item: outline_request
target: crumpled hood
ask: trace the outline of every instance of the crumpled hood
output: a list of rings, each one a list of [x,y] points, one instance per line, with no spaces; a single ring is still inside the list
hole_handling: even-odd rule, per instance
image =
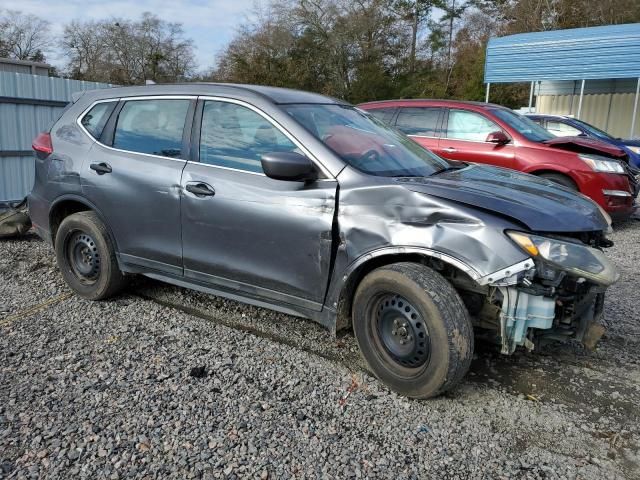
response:
[[[541,232],[579,232],[608,230],[608,224],[597,205],[587,197],[541,178],[507,169],[478,165],[470,165],[462,169],[443,172],[431,177],[400,178],[396,180],[410,190],[462,203],[474,207],[495,212],[518,221],[534,231]]]
[[[582,153],[604,154],[604,155],[616,158],[621,158],[626,156],[626,152],[620,148],[596,139],[587,137],[581,137],[570,136],[566,137],[558,137],[542,142],[545,144],[557,148]]]

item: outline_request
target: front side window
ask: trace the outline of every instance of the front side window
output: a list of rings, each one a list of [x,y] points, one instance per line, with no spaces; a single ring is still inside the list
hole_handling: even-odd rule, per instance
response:
[[[554,135],[557,136],[579,136],[582,132],[578,129],[565,123],[553,120],[548,120],[546,129]]]
[[[82,117],[81,122],[82,125],[92,137],[96,139],[99,138],[106,123],[117,102],[103,102],[95,105]]]
[[[501,131],[500,127],[492,121],[478,113],[462,110],[451,109],[449,113],[447,129],[447,138],[454,139],[481,142],[485,142],[488,135],[497,131]]]
[[[370,114],[359,109],[347,105],[329,104],[290,104],[282,107],[289,115],[321,141],[347,164],[365,173],[378,176],[396,177],[417,176],[428,176],[448,168],[448,162],[433,154],[397,130],[385,124]]]
[[[244,106],[222,101],[206,101],[204,105],[201,128],[200,147],[200,162],[212,165],[258,173],[262,173],[261,156],[268,153],[298,151],[296,145],[283,134],[279,129],[258,113]]]
[[[177,157],[181,156],[183,134],[186,116],[191,100],[183,99],[154,99],[152,100],[132,100],[125,103],[119,114],[114,134],[113,147],[134,152],[170,157]]]
[[[408,135],[426,136],[433,137],[437,136],[438,131],[437,126],[441,110],[440,108],[413,107],[400,109],[396,123],[396,127]]]

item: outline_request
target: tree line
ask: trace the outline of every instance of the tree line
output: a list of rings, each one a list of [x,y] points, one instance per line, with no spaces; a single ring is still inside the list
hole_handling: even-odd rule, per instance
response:
[[[239,26],[233,38],[216,56],[214,65],[202,74],[195,62],[193,41],[186,36],[182,26],[145,12],[139,20],[109,19],[94,21],[75,20],[65,26],[60,38],[51,38],[48,22],[37,17],[16,12],[0,12],[0,56],[43,61],[47,52],[56,47],[66,61],[61,73],[71,78],[129,85],[151,80],[158,82],[172,82],[186,80],[206,80],[261,84],[303,89],[343,98],[355,103],[374,99],[427,97],[478,100],[484,99],[483,73],[486,44],[490,37],[516,33],[624,23],[640,22],[640,6],[637,0],[450,0],[267,0],[248,15],[250,19]],[[491,100],[511,106],[522,105],[528,98],[528,85],[495,85]]]
[[[352,102],[391,98],[452,98],[472,100],[484,100],[483,76],[486,45],[490,37],[527,32],[635,22],[640,22],[640,4],[636,0],[469,0],[273,0],[255,16],[255,21],[240,28],[235,37],[218,57],[209,77],[217,80],[265,84],[304,89],[348,99]],[[520,106],[527,102],[529,85],[509,84],[492,87],[492,100],[510,106]]]

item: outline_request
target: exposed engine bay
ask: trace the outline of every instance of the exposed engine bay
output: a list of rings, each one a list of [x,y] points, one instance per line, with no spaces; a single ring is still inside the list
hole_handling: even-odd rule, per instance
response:
[[[567,264],[563,270],[556,261],[543,259],[539,253],[534,258],[481,279],[476,280],[438,261],[431,261],[430,266],[437,269],[453,284],[463,300],[471,316],[478,337],[487,339],[501,345],[501,354],[512,354],[520,345],[530,350],[549,342],[576,339],[592,350],[605,330],[599,323],[603,310],[605,289],[617,279],[617,274],[603,255],[592,259],[591,272],[580,272]],[[601,252],[601,248],[612,246],[612,242],[599,232],[549,237],[541,237],[553,243],[556,237],[561,250],[568,245],[574,245],[577,250],[587,247],[586,252]]]

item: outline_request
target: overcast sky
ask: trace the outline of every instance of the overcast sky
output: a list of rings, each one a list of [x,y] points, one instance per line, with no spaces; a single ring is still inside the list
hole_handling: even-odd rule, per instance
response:
[[[213,65],[215,55],[232,37],[237,27],[244,21],[257,0],[183,0],[179,1],[121,0],[0,0],[0,8],[20,11],[37,15],[51,22],[52,33],[61,34],[64,25],[73,19],[102,19],[114,16],[132,19],[138,19],[143,12],[148,11],[156,14],[163,20],[182,23],[187,37],[193,38],[196,48],[196,57],[199,65],[199,69],[203,70]],[[62,66],[63,62],[54,52],[47,60],[58,67]]]

